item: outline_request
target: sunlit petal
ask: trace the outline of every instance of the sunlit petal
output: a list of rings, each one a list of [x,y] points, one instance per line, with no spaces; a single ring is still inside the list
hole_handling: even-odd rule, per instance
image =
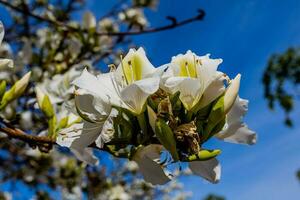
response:
[[[231,109],[227,115],[227,123],[225,127],[222,131],[215,135],[217,138],[225,141],[233,143],[246,144],[250,145],[255,144],[257,140],[257,136],[255,132],[249,129],[247,125],[241,121],[244,115],[245,115],[248,109],[248,100],[243,99],[239,97],[237,97]]]
[[[165,83],[165,87],[174,94],[175,92],[180,91],[180,99],[188,111],[189,110],[200,100],[200,99],[203,93],[203,89],[200,81],[197,79],[186,77],[172,77],[168,79],[167,79]]]
[[[194,174],[200,176],[209,181],[212,183],[218,183],[220,179],[221,173],[221,167],[217,159],[214,158],[206,161],[194,161],[189,163],[189,167]]]
[[[129,106],[130,110],[131,110],[137,114],[140,114],[143,110],[146,101],[149,96],[154,93],[158,90],[159,86],[160,79],[158,77],[154,77],[152,78],[148,78],[138,81],[134,82],[134,83],[129,85],[122,90],[120,95],[121,95],[122,100]]]

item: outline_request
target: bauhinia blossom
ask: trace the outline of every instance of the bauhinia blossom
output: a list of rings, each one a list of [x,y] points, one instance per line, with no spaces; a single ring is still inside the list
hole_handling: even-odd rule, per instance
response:
[[[167,91],[171,93],[180,92],[180,99],[187,110],[190,110],[196,106],[196,104],[202,104],[201,107],[204,107],[220,95],[224,91],[224,87],[222,83],[224,79],[223,73],[218,72],[217,69],[218,65],[222,63],[222,59],[213,59],[209,58],[209,54],[202,56],[198,56],[190,51],[187,51],[186,54],[180,54],[172,58],[172,60],[167,71],[163,76],[162,81],[162,87]],[[214,92],[214,94],[209,94],[209,92]],[[216,89],[214,85],[218,86]]]
[[[139,47],[138,51],[132,48],[125,57],[120,59],[120,64],[108,73],[100,74],[96,76],[85,70],[72,82],[75,86],[75,105],[77,113],[82,119],[81,123],[75,123],[69,127],[60,131],[57,141],[60,145],[69,147],[80,159],[92,164],[97,161],[90,150],[91,146],[108,152],[117,157],[128,158],[136,163],[145,180],[153,184],[164,184],[171,180],[174,176],[167,166],[180,162],[187,162],[190,170],[193,174],[200,176],[212,183],[218,183],[221,176],[221,166],[216,158],[222,151],[218,149],[210,150],[203,148],[204,143],[213,137],[233,143],[252,144],[256,143],[256,133],[249,129],[242,119],[248,108],[248,101],[240,98],[238,94],[240,86],[241,75],[239,74],[232,80],[224,73],[217,70],[218,65],[222,63],[222,59],[211,59],[208,54],[204,56],[198,56],[190,51],[172,58],[171,63],[155,68],[147,58],[143,49]]]
[[[97,77],[91,74],[86,70],[84,70],[81,76],[74,80],[73,84],[78,87],[87,91],[95,95],[107,104],[127,109],[137,115],[143,112],[145,108],[145,103],[148,97],[159,89],[159,81],[160,83],[159,73],[162,69],[156,69],[147,58],[143,49],[139,48],[137,51],[134,49],[130,49],[129,53],[122,59],[116,71],[98,75]]]

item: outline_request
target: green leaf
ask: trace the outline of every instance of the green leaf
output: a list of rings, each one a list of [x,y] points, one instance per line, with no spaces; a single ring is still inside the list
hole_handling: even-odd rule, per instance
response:
[[[178,90],[177,92],[170,96],[170,101],[173,109],[178,103],[179,102],[180,104],[180,98],[179,100],[180,94],[180,93]]]
[[[187,161],[191,162],[192,161],[203,161],[211,159],[217,156],[221,153],[221,150],[217,149],[215,150],[201,150],[196,154],[194,154],[189,156]]]
[[[213,129],[210,134],[212,135],[210,136],[212,136],[217,133],[221,131],[223,128],[226,122],[226,118],[224,115],[224,117]]]
[[[204,132],[202,140],[204,142],[208,140],[212,135],[213,134],[211,134],[215,127],[225,118],[224,105],[224,95],[223,95],[218,98],[218,99],[214,101],[213,105],[207,120],[207,123],[204,129]]]
[[[164,120],[160,119],[159,118],[156,122],[155,133],[158,139],[161,143],[171,154],[175,162],[179,160],[178,152],[177,154],[176,141],[173,132],[169,126],[168,126]]]

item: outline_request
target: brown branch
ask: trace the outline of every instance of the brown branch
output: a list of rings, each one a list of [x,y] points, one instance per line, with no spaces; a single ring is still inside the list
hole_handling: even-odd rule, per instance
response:
[[[39,136],[28,134],[21,130],[16,128],[8,127],[0,127],[0,131],[6,134],[10,137],[12,138],[19,139],[30,144],[47,144],[51,145],[56,144],[55,140],[45,136]]]
[[[154,28],[151,28],[143,30],[134,31],[114,32],[96,32],[95,34],[99,36],[107,35],[110,36],[121,36],[134,35],[138,35],[152,33],[164,31],[172,29],[189,24],[193,22],[202,20],[204,18],[205,14],[204,10],[199,10],[197,15],[193,17],[192,17],[178,22],[174,20],[171,24]],[[18,12],[27,14],[29,16],[38,20],[46,22],[58,27],[63,27],[65,32],[73,31],[78,32],[88,32],[88,30],[84,29],[79,29],[63,23],[58,21],[55,21],[45,17],[36,14],[29,11],[30,10],[25,10],[20,7],[18,7],[4,0],[0,0],[0,3],[7,7],[12,9]]]

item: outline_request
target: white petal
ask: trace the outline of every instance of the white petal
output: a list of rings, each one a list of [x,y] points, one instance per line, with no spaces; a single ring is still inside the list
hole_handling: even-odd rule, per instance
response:
[[[224,82],[225,78],[224,78],[223,74],[221,74],[215,78],[205,90],[202,96],[201,101],[199,106],[199,110],[200,109],[206,106],[216,99],[218,97],[225,91]]]
[[[248,105],[249,101],[245,99],[243,99],[238,96],[237,97],[231,109],[227,115],[227,119],[228,123],[232,123],[236,121],[241,121],[243,116],[247,113],[248,109]]]
[[[145,76],[144,78],[157,77],[161,77],[167,69],[169,66],[170,65],[163,65],[161,66],[160,66],[156,68],[155,69],[153,72],[146,75]]]
[[[102,121],[106,119],[110,112],[111,108],[111,106],[107,104],[95,95],[91,94],[93,93],[89,93],[85,90],[83,89],[79,89],[77,90],[76,91],[75,100],[77,108],[82,112],[90,116],[92,121]]]
[[[156,162],[149,158],[150,157],[145,156],[142,160],[136,161],[139,167],[139,169],[143,176],[145,181],[155,185],[159,184],[160,185],[164,184],[170,181],[171,179],[170,175],[165,172],[163,168]]]
[[[200,80],[198,79],[186,77],[172,77],[168,79],[167,79],[164,86],[174,93],[178,91],[180,92],[180,99],[188,111],[189,110],[196,104],[197,104],[201,97],[203,93],[203,88]]]
[[[149,74],[155,73],[156,69],[151,63],[147,57],[145,52],[143,48],[141,47],[135,52],[143,59],[144,63],[143,62],[142,76],[143,78],[147,76]]]
[[[249,129],[246,124],[238,121],[228,125],[228,127],[217,134],[214,136],[217,138],[223,140],[227,142],[239,144],[246,144],[251,145],[255,144],[257,140],[257,136],[255,132]]]
[[[102,130],[99,136],[96,140],[95,142],[97,147],[102,148],[104,144],[110,141],[113,137],[115,132],[114,127],[113,121],[116,116],[117,118],[118,112],[118,110],[114,109],[112,109],[111,112],[108,117],[106,121],[104,122]]]
[[[4,37],[4,27],[2,21],[0,21],[0,46],[2,42]]]
[[[106,103],[110,104],[111,103],[115,105],[120,105],[121,100],[120,99],[116,90],[115,83],[114,85],[113,80],[114,74],[110,73],[101,74],[97,76],[97,77],[91,74],[85,69],[84,69],[81,75],[72,82],[74,85],[82,89],[84,89],[96,95],[100,98]]]
[[[148,78],[137,81],[132,84],[131,84],[124,88],[121,92],[121,99],[128,105],[130,110],[131,110],[137,114],[140,114],[143,110],[143,108],[148,97],[159,89],[159,84],[160,80],[157,76],[152,78]]]
[[[201,63],[202,64],[197,67],[197,73],[198,77],[202,80],[205,86],[205,88],[212,82],[215,77],[217,70],[218,66],[222,63],[222,59],[211,59],[209,58],[209,54],[208,54],[205,56],[197,57],[197,59],[200,59]]]
[[[141,79],[143,79],[149,77],[156,72],[156,69],[151,63],[147,57],[143,48],[141,46],[138,50],[132,49],[131,48],[125,57],[124,57],[122,61],[125,65],[130,61],[135,60],[135,58],[136,58],[141,62],[136,64],[138,65],[133,66],[134,68],[134,70],[140,70],[141,72]],[[120,63],[117,68],[116,72],[116,76],[121,80],[122,75],[123,77],[123,72],[122,63]]]
[[[92,148],[85,148],[81,149],[76,147],[72,147],[71,150],[75,155],[78,159],[88,164],[92,165],[96,165],[100,162],[99,161],[95,155],[94,157],[93,150]]]
[[[197,161],[189,162],[189,167],[193,173],[204,178],[212,183],[218,183],[220,179],[221,173],[221,167],[217,159],[214,158],[206,161]]]
[[[251,145],[256,143],[257,139],[256,133],[248,128],[246,124],[242,122],[242,118],[246,113],[248,109],[248,100],[242,99],[238,96],[235,101],[231,109],[227,115],[227,124],[223,130],[214,136],[220,139],[232,143],[247,144]]]
[[[179,54],[176,56],[172,57],[171,63],[175,65],[172,66],[172,70],[175,76],[184,76],[197,77],[196,64],[195,60],[196,56],[196,54],[195,54],[189,50],[184,54]]]
[[[101,132],[102,128],[102,124],[96,123],[83,122],[85,123],[75,124],[67,128],[60,131],[59,132],[56,141],[58,145],[68,147],[70,148],[83,149],[87,147],[95,141]]]
[[[163,147],[160,145],[147,145],[149,146],[139,148],[133,157],[133,160],[138,164],[140,172],[141,172],[145,180],[146,181],[151,183],[155,185],[158,184],[164,184],[170,181],[171,180],[171,176],[168,172],[163,169],[161,165],[160,165],[154,160],[160,159],[160,154],[162,150]]]

